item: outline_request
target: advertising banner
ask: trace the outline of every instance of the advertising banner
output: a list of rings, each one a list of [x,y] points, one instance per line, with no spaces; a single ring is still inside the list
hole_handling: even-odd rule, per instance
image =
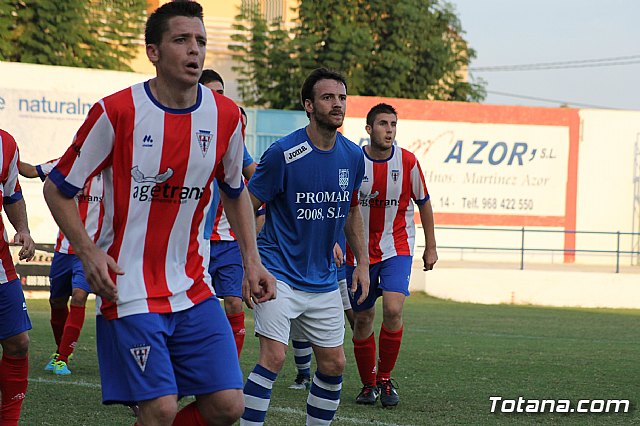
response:
[[[414,153],[420,161],[435,213],[437,225],[484,226],[538,226],[575,230],[579,120],[578,111],[570,109],[499,106],[465,103],[359,97],[349,97],[343,132],[347,137],[361,145],[368,143],[368,135],[365,130],[365,117],[371,107],[382,101],[394,106],[398,112],[396,143]],[[575,247],[575,237],[567,232],[565,239],[565,249]]]
[[[70,145],[76,132],[84,120],[91,106],[101,98],[136,83],[148,80],[152,76],[135,73],[16,63],[0,62],[0,128],[6,130],[16,139],[20,152],[21,160],[34,165],[58,158]],[[32,237],[38,243],[54,243],[57,235],[57,227],[50,214],[42,195],[42,182],[38,179],[28,179],[20,177],[20,182],[26,203]]]

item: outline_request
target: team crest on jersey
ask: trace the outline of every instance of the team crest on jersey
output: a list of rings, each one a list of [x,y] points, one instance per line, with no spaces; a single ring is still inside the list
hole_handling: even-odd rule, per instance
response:
[[[196,137],[202,153],[204,158],[207,153],[210,146],[213,135],[211,131],[207,130],[200,130],[196,133]]]
[[[399,176],[400,172],[398,169],[395,169],[391,170],[391,176],[394,183],[397,183]]]
[[[143,373],[144,373],[146,367],[149,354],[151,349],[150,345],[141,345],[131,348],[130,347],[130,352]]]
[[[339,184],[340,188],[344,191],[348,187],[349,183],[349,169],[339,169]]]

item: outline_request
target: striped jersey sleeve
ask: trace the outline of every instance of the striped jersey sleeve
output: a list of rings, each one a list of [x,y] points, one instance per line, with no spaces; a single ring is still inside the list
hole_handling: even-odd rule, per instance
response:
[[[18,177],[18,170],[19,154],[17,145],[14,138],[7,131],[0,130],[0,145],[2,150],[0,160],[0,190],[1,194],[0,211],[2,210],[3,206],[14,203],[22,199],[22,195]],[[17,279],[17,275],[11,254],[9,248],[7,232],[2,218],[0,217],[0,259],[0,284],[8,282]]]

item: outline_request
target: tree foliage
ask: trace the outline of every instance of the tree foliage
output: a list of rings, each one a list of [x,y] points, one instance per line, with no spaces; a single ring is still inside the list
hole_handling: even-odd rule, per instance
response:
[[[0,1],[0,34],[3,34],[0,37],[0,60],[8,60],[13,51],[13,47],[11,43],[9,35],[12,29],[14,18],[12,15],[13,9],[10,4],[4,1]]]
[[[278,109],[291,109],[291,101],[297,97],[297,90],[291,82],[291,73],[293,65],[291,54],[293,42],[281,21],[267,23],[256,4],[253,8],[249,8],[241,13],[237,18],[234,28],[236,32],[232,35],[232,39],[235,43],[230,46],[235,58],[243,58],[239,65],[232,68],[240,74],[239,85],[240,94],[246,106],[268,106]]]
[[[312,69],[321,66],[340,71],[347,77],[349,95],[357,95],[456,101],[479,101],[485,97],[483,82],[474,85],[466,80],[466,69],[475,52],[463,38],[464,32],[452,6],[446,2],[434,0],[328,0],[323,1],[301,0],[297,9],[298,19],[287,37],[282,22],[267,23],[256,8],[236,17],[236,34],[231,48],[235,51],[236,69],[241,74],[240,85],[241,95],[246,104],[276,108],[301,109],[297,93],[303,79]]]
[[[5,18],[0,18],[0,30],[4,31],[0,44],[0,57],[8,61],[67,66],[122,70],[130,70],[128,63],[135,55],[139,38],[144,29],[146,0],[0,0],[0,17],[11,16],[11,21],[7,24]]]

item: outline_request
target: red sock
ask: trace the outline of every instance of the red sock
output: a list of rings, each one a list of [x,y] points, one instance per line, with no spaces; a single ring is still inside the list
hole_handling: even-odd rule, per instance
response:
[[[62,338],[63,332],[65,325],[69,312],[68,308],[66,305],[62,308],[56,308],[58,309],[51,308],[51,317],[50,322],[56,344],[56,347],[59,347]]]
[[[390,331],[383,326],[382,324],[379,336],[379,355],[377,380],[388,380],[395,365],[397,360],[401,344],[403,331],[403,327],[396,331]]]
[[[23,401],[27,390],[28,382],[28,357],[18,358],[11,357],[3,354],[2,360],[0,364],[0,391],[2,394],[2,404],[0,410],[0,424],[4,426],[17,426]]]
[[[353,339],[354,349],[354,353],[360,376],[363,385],[368,386],[376,386],[376,344],[373,332],[369,337],[363,340],[359,340]]]
[[[64,328],[64,332],[58,349],[59,353],[57,360],[68,362],[68,358],[75,348],[77,342],[85,319],[85,307],[82,306],[70,305],[70,312]]]
[[[206,426],[207,424],[198,409],[196,402],[195,401],[190,404],[186,406],[178,412],[173,422],[173,426]]]
[[[245,336],[246,332],[244,321],[245,317],[243,312],[236,314],[227,314],[227,318],[231,326],[236,344],[238,357],[239,357],[242,350]]]

